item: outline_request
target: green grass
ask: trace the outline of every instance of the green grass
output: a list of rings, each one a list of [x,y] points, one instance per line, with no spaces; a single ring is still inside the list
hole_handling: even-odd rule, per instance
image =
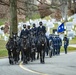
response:
[[[0,25],[3,25],[4,24],[1,20],[0,23]]]
[[[8,56],[6,55],[8,54],[6,49],[5,47],[6,43],[4,40],[0,40],[0,57]]]
[[[0,57],[4,57],[8,55],[7,50],[5,48],[4,50],[0,50]]]
[[[68,42],[71,44],[76,44],[76,37],[73,38],[73,39]]]
[[[0,25],[3,25],[4,24],[4,20],[2,19],[0,19]]]
[[[4,21],[8,21],[5,19],[0,19],[0,25],[2,25],[6,22]]]
[[[76,48],[74,47],[68,47],[68,52],[71,52],[76,51]],[[64,52],[64,47],[62,45],[61,49],[61,52]]]

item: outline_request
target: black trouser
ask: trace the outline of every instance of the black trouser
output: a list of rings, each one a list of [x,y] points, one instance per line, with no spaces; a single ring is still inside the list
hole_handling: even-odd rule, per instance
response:
[[[65,53],[66,55],[67,53],[67,47],[64,47]]]

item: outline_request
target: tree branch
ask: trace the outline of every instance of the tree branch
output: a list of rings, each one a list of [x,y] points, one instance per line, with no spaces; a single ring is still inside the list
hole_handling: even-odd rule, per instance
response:
[[[3,2],[5,1],[0,0],[0,4],[3,5],[11,6],[8,4],[10,3]]]
[[[63,3],[62,2],[59,6],[58,4],[56,5],[55,3],[55,5],[44,3],[45,5],[49,6],[49,7],[54,9],[58,9]],[[37,0],[39,3],[43,4],[41,1]]]

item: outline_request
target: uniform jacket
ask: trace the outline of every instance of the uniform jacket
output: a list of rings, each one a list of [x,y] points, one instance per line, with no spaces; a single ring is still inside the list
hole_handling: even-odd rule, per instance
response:
[[[44,26],[40,27],[40,25],[37,29],[37,34],[40,34],[38,33],[43,32],[45,35],[46,31],[46,27]]]
[[[21,32],[20,37],[21,38],[24,36],[28,36],[29,32],[26,28],[24,31],[24,28]]]
[[[63,40],[64,42],[64,47],[67,47],[69,44],[69,39],[66,37],[65,36]]]

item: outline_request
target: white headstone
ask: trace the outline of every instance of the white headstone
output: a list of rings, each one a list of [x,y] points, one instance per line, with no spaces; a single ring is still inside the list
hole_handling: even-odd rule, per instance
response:
[[[73,20],[73,25],[76,25],[76,18],[74,19]]]
[[[4,34],[3,33],[3,32],[0,28],[0,35]]]
[[[39,22],[40,22],[37,18],[35,21],[34,19],[34,24],[35,22],[37,28],[39,26]]]
[[[73,22],[66,22],[66,30],[68,31],[72,30]]]
[[[54,23],[56,20],[57,19],[54,19],[50,20]]]
[[[54,27],[53,21],[52,23],[49,19],[46,25],[47,27],[52,28]]]
[[[30,26],[30,22],[28,21],[25,23],[23,23],[27,25],[25,26]]]
[[[68,21],[72,19],[73,18],[75,17],[71,16],[69,18],[68,16]]]
[[[29,22],[32,26],[33,23],[33,20],[31,19],[30,18]]]
[[[61,22],[57,22],[59,26],[60,24],[61,26]]]
[[[4,36],[4,41],[7,41],[8,39],[8,38],[5,34]]]
[[[75,31],[71,30],[70,32],[69,30],[67,35],[69,39],[70,37],[73,38],[74,38],[75,34]]]
[[[47,24],[47,20],[43,19],[42,22],[44,25]]]
[[[75,15],[74,13],[73,18],[76,19],[76,14]]]
[[[64,34],[60,34],[59,36],[63,41],[64,35]]]

